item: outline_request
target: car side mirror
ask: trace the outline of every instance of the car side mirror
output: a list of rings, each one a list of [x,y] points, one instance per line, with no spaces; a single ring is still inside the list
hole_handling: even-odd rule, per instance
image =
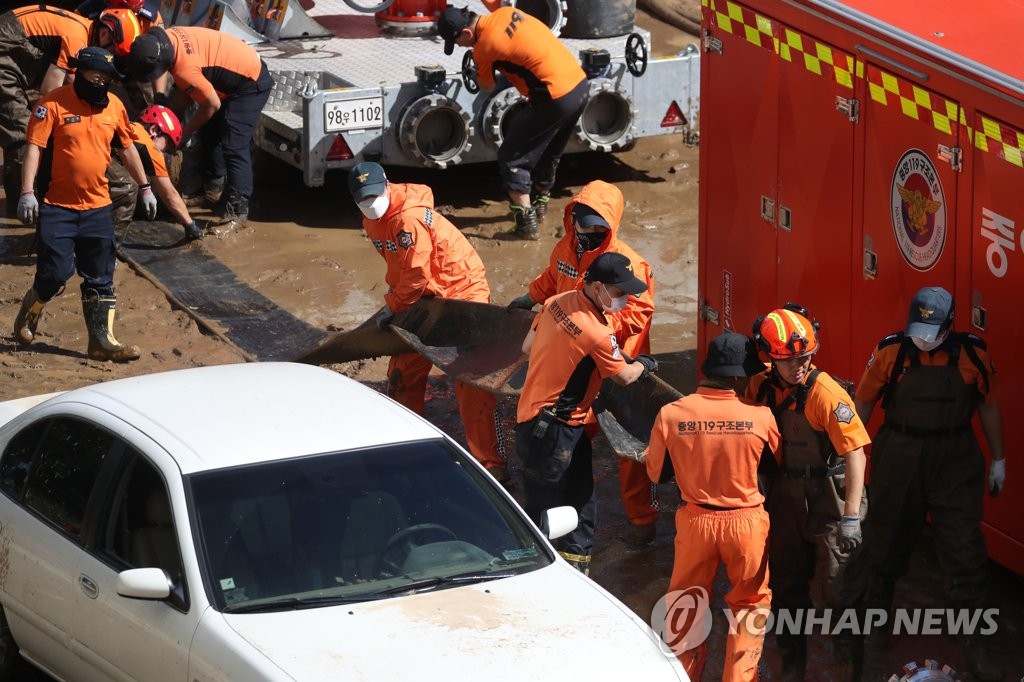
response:
[[[117,594],[124,597],[140,599],[161,600],[169,597],[173,586],[170,577],[164,569],[158,568],[137,568],[119,572],[116,587]]]
[[[564,536],[577,528],[579,521],[578,513],[572,506],[560,506],[543,511],[541,522],[541,529],[548,539],[555,539]]]

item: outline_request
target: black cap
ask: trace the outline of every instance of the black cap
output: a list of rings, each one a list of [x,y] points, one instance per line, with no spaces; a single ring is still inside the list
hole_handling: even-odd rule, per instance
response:
[[[382,166],[374,162],[361,162],[351,169],[348,178],[348,187],[355,201],[358,202],[370,196],[378,196],[384,193],[387,185],[387,178]]]
[[[731,331],[726,331],[713,339],[709,344],[706,357],[701,368],[702,373],[708,377],[750,377],[765,370],[765,365],[759,360],[757,347],[753,339],[741,334]]]
[[[453,53],[456,39],[460,33],[471,25],[474,14],[467,7],[459,8],[449,7],[442,14],[438,21],[437,28],[438,35],[444,40],[444,51],[447,56]]]
[[[635,295],[642,293],[648,289],[647,284],[634,275],[632,266],[628,258],[620,253],[609,252],[602,254],[596,258],[587,270],[584,276],[586,282],[600,282],[607,285],[615,286],[628,294]]]
[[[75,57],[70,58],[68,62],[69,66],[77,70],[92,70],[106,73],[118,78],[123,78],[123,74],[118,71],[115,65],[113,55],[105,49],[94,46],[81,48]]]
[[[171,66],[174,60],[174,51],[169,39],[163,29],[159,27],[151,27],[147,32],[135,39],[131,46],[128,62],[128,74],[134,80],[140,82],[151,82],[166,72]]]
[[[604,217],[594,209],[584,204],[578,203],[573,207],[572,214],[574,219],[579,226],[584,228],[599,227],[610,229],[610,225]]]
[[[925,287],[918,291],[911,304],[905,331],[906,336],[918,338],[925,342],[932,342],[947,328],[951,326],[954,314],[954,299],[948,291],[940,287]]]

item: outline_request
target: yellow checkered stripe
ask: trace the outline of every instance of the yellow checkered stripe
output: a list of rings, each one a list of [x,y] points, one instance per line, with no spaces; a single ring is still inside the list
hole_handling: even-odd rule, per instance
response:
[[[772,21],[766,17],[756,13],[744,6],[728,0],[721,2],[717,0],[702,0],[703,11],[708,19],[713,19],[716,26],[730,34],[743,36],[750,44],[767,49],[774,49],[774,38]]]
[[[878,69],[869,71],[868,84],[869,96],[874,101],[886,106],[899,106],[904,115],[918,121],[930,121],[935,129],[946,134],[952,134],[960,114],[959,105],[954,102],[884,71]]]
[[[781,37],[775,41],[775,52],[783,59],[790,62],[802,61],[805,70],[820,76],[830,75],[839,85],[852,90],[854,86],[854,75],[855,61],[853,57],[816,40],[789,27],[782,27]]]
[[[980,125],[977,130],[972,131],[974,145],[979,151],[994,153],[1008,162],[1020,168],[1024,168],[1024,133],[1000,121],[980,115],[978,117]]]
[[[730,0],[701,0],[705,21],[730,34],[740,36],[754,45],[773,50],[780,58],[792,63],[801,64],[808,71],[820,76],[831,76],[839,86],[853,90],[856,79],[865,79],[864,63],[807,35],[773,20]],[[980,129],[975,130],[966,122],[964,110],[955,102],[880,69],[872,69],[867,77],[868,93],[872,100],[884,106],[897,106],[904,116],[928,124],[941,133],[953,135],[958,121],[977,150],[995,154],[1015,166],[1024,168],[1024,133],[998,121],[980,115]]]

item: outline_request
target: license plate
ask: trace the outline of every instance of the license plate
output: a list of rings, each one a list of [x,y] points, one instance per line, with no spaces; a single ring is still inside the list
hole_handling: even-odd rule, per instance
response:
[[[325,102],[324,108],[324,129],[328,132],[334,132],[381,127],[384,121],[383,97],[372,97],[368,98]]]

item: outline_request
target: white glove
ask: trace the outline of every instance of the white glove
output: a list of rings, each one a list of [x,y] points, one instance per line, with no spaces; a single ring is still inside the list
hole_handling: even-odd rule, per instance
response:
[[[862,543],[862,539],[861,522],[859,516],[844,516],[841,517],[839,531],[840,529],[840,536],[838,540],[840,549],[845,553],[849,553]]]
[[[1005,483],[1005,458],[992,461],[990,463],[988,479],[989,489],[990,496],[994,497],[998,496]]]
[[[151,220],[155,219],[157,212],[157,200],[149,184],[140,185],[139,193],[139,197],[142,203],[147,219]]]
[[[20,221],[25,225],[32,225],[37,221],[39,212],[39,204],[34,192],[23,192],[19,198],[17,210]]]

